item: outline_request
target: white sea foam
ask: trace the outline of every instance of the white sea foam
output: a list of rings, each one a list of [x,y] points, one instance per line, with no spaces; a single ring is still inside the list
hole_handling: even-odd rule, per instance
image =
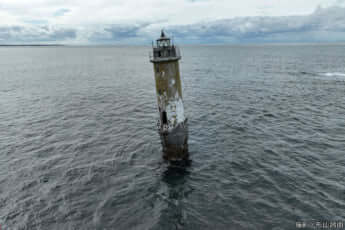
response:
[[[331,73],[324,73],[323,75],[325,76],[332,77],[336,76],[345,77],[345,73],[335,72]]]

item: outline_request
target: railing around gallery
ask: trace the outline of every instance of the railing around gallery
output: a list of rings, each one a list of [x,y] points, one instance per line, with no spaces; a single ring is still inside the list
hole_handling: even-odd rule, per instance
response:
[[[180,51],[179,47],[173,46],[169,46],[171,47],[167,47],[153,48],[153,51],[149,52],[149,55],[150,61],[161,61],[173,59],[180,59],[181,57]]]

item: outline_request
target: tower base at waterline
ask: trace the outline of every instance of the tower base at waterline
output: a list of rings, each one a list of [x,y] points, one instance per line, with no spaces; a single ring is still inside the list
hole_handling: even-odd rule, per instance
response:
[[[163,150],[163,157],[164,159],[172,161],[176,161],[188,159],[188,127],[187,120],[186,120],[182,123],[177,125],[176,127],[169,131],[164,131],[160,129],[159,132],[162,144]]]

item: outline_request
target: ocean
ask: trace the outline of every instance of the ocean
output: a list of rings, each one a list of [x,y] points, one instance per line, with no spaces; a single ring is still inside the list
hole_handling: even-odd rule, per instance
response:
[[[338,44],[318,45],[308,44],[268,45],[181,46],[182,59],[180,63],[185,111],[189,124],[189,160],[181,165],[164,160],[157,127],[158,113],[153,68],[148,56],[151,47],[142,46],[46,47],[0,47],[0,228],[4,230],[20,229],[75,229],[158,230],[186,229],[190,230],[223,229],[295,229],[305,222],[310,229],[319,223],[330,222],[345,223],[345,45]]]

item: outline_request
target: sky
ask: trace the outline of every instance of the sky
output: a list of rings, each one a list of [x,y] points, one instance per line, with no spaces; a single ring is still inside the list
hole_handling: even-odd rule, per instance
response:
[[[345,42],[345,0],[227,0],[96,0],[4,0],[0,0],[0,44],[81,44],[150,44],[152,40],[156,39],[163,27],[168,35],[172,36],[177,43],[186,44],[216,44],[249,43],[288,43],[311,42]]]

